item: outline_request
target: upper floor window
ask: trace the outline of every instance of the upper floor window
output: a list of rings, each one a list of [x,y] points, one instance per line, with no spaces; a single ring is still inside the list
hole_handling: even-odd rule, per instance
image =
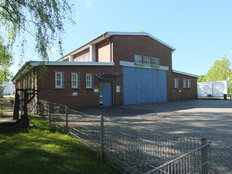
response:
[[[158,58],[152,58],[151,60],[151,64],[157,66],[161,65],[160,64],[160,59]]]
[[[137,64],[142,64],[142,56],[140,55],[134,55],[134,62]]]
[[[151,63],[151,58],[147,56],[142,56],[143,63],[147,65],[150,65]]]
[[[63,88],[63,73],[61,72],[55,72],[55,88]]]
[[[183,88],[186,88],[187,86],[186,87],[187,83],[187,79],[183,79]]]
[[[178,78],[174,78],[174,88],[178,88]]]
[[[87,73],[86,76],[86,88],[89,89],[93,88],[93,74]]]
[[[79,74],[77,73],[71,73],[71,87],[74,88],[79,88]]]
[[[160,66],[160,59],[158,58],[146,56],[140,55],[134,55],[134,60],[135,64],[145,65],[156,66]]]
[[[188,79],[187,82],[187,88],[191,88],[191,79]]]

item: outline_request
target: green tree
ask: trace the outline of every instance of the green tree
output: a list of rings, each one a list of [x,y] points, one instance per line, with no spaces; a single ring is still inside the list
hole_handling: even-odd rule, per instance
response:
[[[228,76],[229,77],[231,76],[230,63],[229,59],[224,56],[222,56],[224,57],[220,60],[215,61],[213,66],[210,68],[205,76],[205,80],[208,81],[213,81],[228,80]]]
[[[11,74],[9,70],[10,65],[11,67],[13,57],[10,53],[9,51],[9,47],[8,47],[3,44],[3,40],[0,36],[0,84],[5,81],[8,81],[9,74],[10,76]]]
[[[206,82],[205,76],[203,75],[201,75],[199,76],[197,81],[200,82]]]
[[[44,60],[48,60],[48,51],[55,42],[57,43],[60,49],[60,53],[62,54],[62,35],[64,31],[64,22],[67,18],[71,20],[71,8],[70,1],[66,0],[0,0],[0,30],[7,31],[6,37],[10,44],[12,45],[16,39],[19,34],[26,33],[34,37],[36,42],[35,49],[39,56]]]

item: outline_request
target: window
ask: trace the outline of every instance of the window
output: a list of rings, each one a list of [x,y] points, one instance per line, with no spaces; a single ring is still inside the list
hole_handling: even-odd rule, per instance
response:
[[[151,58],[151,65],[154,66],[159,66],[160,64],[160,59],[158,58],[153,58],[155,57]]]
[[[160,59],[155,57],[151,57],[142,55],[134,55],[134,60],[135,64],[142,65],[149,65],[155,67],[160,66]]]
[[[174,78],[174,88],[178,88],[178,78]]]
[[[183,88],[186,88],[186,83],[187,79],[183,79]]]
[[[142,64],[142,56],[140,55],[134,55],[134,62],[137,64]]]
[[[79,74],[77,73],[71,73],[71,87],[74,88],[79,88]]]
[[[143,63],[147,65],[148,65],[152,64],[150,62],[151,58],[147,56],[143,56],[142,59],[143,59]]]
[[[91,74],[87,73],[86,76],[86,88],[89,89],[93,88],[93,74]]]
[[[63,88],[63,73],[61,72],[55,72],[55,88]]]
[[[187,82],[187,88],[191,88],[191,79],[188,79]]]

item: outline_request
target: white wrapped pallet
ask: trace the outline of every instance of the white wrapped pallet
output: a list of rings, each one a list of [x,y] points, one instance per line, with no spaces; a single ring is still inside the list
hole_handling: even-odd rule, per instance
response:
[[[225,93],[226,95],[227,93],[227,81],[211,81],[209,82],[198,82],[197,85],[197,91],[198,97],[210,97],[208,96],[217,97],[223,97]]]

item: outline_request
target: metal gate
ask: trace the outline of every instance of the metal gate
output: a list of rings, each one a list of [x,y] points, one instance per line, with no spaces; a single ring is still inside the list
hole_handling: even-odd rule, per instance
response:
[[[167,82],[166,71],[150,69],[140,68],[128,67],[124,67],[123,70],[124,93],[124,104],[134,104],[145,103],[158,102],[162,102],[167,101]]]

